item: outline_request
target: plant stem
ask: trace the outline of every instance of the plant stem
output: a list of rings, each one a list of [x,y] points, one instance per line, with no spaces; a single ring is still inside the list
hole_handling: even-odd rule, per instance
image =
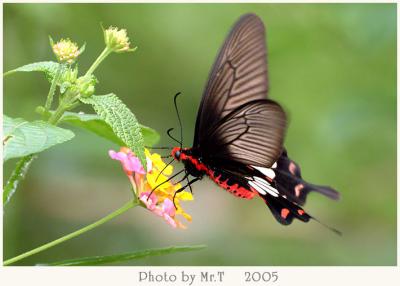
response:
[[[57,83],[61,74],[61,72],[63,68],[63,64],[59,64],[58,68],[51,84],[48,95],[46,101],[45,105],[45,109],[46,111],[50,110],[53,100],[54,94],[56,89]]]
[[[85,75],[86,76],[91,75],[98,66],[112,51],[112,50],[107,47],[106,47],[99,56],[88,70]]]
[[[23,157],[18,161],[15,168],[5,186],[3,192],[3,206],[5,206],[9,201],[12,196],[16,190],[20,181],[23,179],[28,170],[30,166],[30,165],[35,158],[35,154],[31,154]]]
[[[59,120],[62,116],[66,110],[63,104],[60,104],[53,114],[50,117],[48,121],[50,124],[57,125],[57,124]]]
[[[3,265],[6,266],[38,253],[48,249],[71,239],[76,237],[97,227],[103,224],[120,215],[139,204],[138,200],[131,200],[123,206],[115,211],[95,222],[67,235],[48,243],[34,249],[26,252],[13,258],[4,261]]]
[[[3,77],[10,75],[17,72],[15,71],[17,70],[11,70],[9,71],[8,71],[4,73],[3,72]]]

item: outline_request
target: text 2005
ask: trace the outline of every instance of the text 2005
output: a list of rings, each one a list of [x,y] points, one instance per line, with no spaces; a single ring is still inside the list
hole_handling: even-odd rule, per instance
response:
[[[244,272],[245,276],[245,282],[276,282],[278,279],[278,272],[276,271],[272,271],[274,272]]]

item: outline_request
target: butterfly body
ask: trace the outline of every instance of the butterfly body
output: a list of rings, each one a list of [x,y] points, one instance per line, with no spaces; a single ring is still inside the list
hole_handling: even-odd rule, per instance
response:
[[[201,180],[205,176],[207,176],[219,186],[229,192],[238,197],[248,199],[252,199],[256,193],[246,182],[245,180],[241,180],[232,176],[228,173],[222,169],[217,168],[211,164],[205,164],[201,158],[197,156],[195,151],[191,148],[186,148],[180,149],[179,147],[175,147],[172,151],[172,156],[177,160],[183,163],[188,174]]]
[[[238,198],[251,199],[257,196],[261,198],[269,208],[277,221],[284,225],[290,224],[295,218],[307,223],[312,217],[301,208],[309,192],[314,191],[335,199],[339,199],[339,193],[330,187],[314,185],[302,180],[299,165],[289,158],[283,144],[287,123],[285,111],[277,102],[268,99],[268,82],[264,25],[259,17],[253,14],[246,14],[236,22],[224,43],[212,68],[200,105],[197,116],[193,146],[190,148],[174,147],[171,154],[174,159],[184,164],[188,186],[193,182],[207,176],[219,186]],[[187,180],[188,175],[195,177],[192,181]]]

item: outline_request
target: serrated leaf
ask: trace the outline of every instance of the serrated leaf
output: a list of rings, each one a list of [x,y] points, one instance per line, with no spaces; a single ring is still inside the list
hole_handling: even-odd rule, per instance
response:
[[[43,121],[39,121],[29,122],[21,118],[14,119],[4,115],[3,118],[3,151],[4,161],[13,158],[21,157],[40,152],[55,145],[59,144],[71,139],[75,136],[72,131],[55,126]]]
[[[52,263],[48,264],[41,264],[39,265],[62,266],[77,266],[94,265],[98,265],[114,263],[123,262],[152,256],[156,256],[170,254],[174,253],[191,251],[200,250],[207,247],[204,245],[196,245],[192,246],[174,246],[165,248],[151,249],[122,254],[106,256],[98,256],[67,260]]]
[[[109,140],[114,143],[120,146],[124,146],[125,143],[117,136],[115,134],[112,129],[99,115],[95,114],[89,114],[69,112],[65,112],[63,116],[60,121],[60,123],[67,123],[74,126],[79,127],[92,132],[99,136]],[[149,127],[139,124],[144,141],[145,146],[152,146],[158,142],[160,137],[158,133],[153,129]]]
[[[39,62],[25,65],[4,73],[4,76],[12,74],[18,72],[44,72],[45,75],[47,79],[51,82],[55,75],[57,71],[60,64],[56,62],[50,61],[46,61],[42,62]]]
[[[125,143],[124,145],[131,149],[134,152],[141,162],[144,169],[146,170],[146,161],[144,151],[144,142],[139,124],[134,115],[124,103],[114,94],[106,94],[108,95],[92,96],[89,98],[81,98],[81,101],[87,104],[91,104],[96,112],[112,129],[115,135]]]

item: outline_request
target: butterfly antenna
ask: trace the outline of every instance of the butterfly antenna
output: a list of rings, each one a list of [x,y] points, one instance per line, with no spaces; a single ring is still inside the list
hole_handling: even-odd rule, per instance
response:
[[[174,147],[157,147],[146,146],[144,147],[148,149],[161,150],[170,150]]]
[[[177,105],[177,100],[178,96],[182,93],[178,92],[174,97],[174,104],[177,116],[179,122],[180,130],[180,149],[182,149],[183,139],[183,132],[182,123],[179,112]]]
[[[173,163],[174,159],[171,160],[171,161],[167,163],[164,167],[159,173],[156,178],[155,182],[157,182],[158,179],[163,172],[169,165]]]
[[[342,232],[330,226],[329,226],[326,224],[317,219],[317,218],[310,216],[311,218],[323,226],[330,230],[336,234],[340,236],[342,236]]]
[[[182,143],[178,140],[175,138],[170,134],[171,132],[174,128],[171,128],[167,130],[167,135],[173,140],[179,144],[180,144],[181,147],[182,145]]]

